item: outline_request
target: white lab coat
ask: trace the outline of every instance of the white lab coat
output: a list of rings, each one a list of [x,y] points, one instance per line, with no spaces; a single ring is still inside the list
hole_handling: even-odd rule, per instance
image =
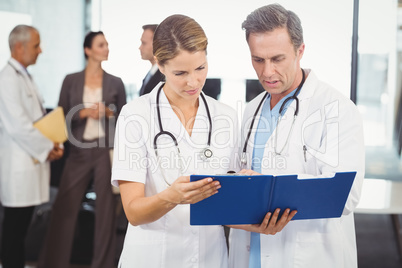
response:
[[[139,268],[158,267],[174,268],[178,267],[223,268],[227,267],[227,249],[223,226],[191,226],[189,222],[190,205],[178,205],[171,211],[155,222],[138,226],[133,226],[129,224],[125,239],[122,253],[120,258],[119,267],[135,267]],[[159,132],[159,128],[156,109],[156,94],[160,83],[152,92],[132,101],[123,107],[117,123],[114,151],[114,159],[112,171],[112,184],[117,185],[117,180],[134,181],[145,184],[145,196],[152,196],[162,191],[168,187],[163,178],[160,167],[162,167],[170,183],[179,176],[177,168],[168,168],[175,165],[176,153],[172,140],[165,135],[158,139],[158,150],[160,165],[155,164],[157,160],[153,147],[154,137]],[[196,174],[221,174],[236,168],[235,160],[238,149],[237,135],[238,123],[235,111],[231,108],[205,95],[209,107],[212,119],[212,129],[211,146],[214,156],[206,163],[199,158],[199,152],[207,146],[209,123],[204,103],[201,98],[191,137],[187,133],[162,91],[160,95],[160,107],[163,129],[170,132],[176,137],[183,160],[183,174],[187,175]]]
[[[298,97],[300,102],[299,113],[288,143],[283,152],[284,156],[274,156],[275,131],[267,142],[264,153],[264,157],[267,161],[262,163],[262,173],[275,175],[284,174],[299,174],[299,178],[308,177],[332,177],[335,172],[342,171],[358,171],[346,204],[343,214],[340,218],[291,221],[281,232],[274,235],[261,235],[261,267],[302,268],[320,267],[331,268],[348,268],[357,267],[357,258],[353,212],[359,200],[364,174],[364,148],[362,120],[356,107],[352,102],[330,86],[318,80],[314,73],[310,72]],[[229,250],[230,248],[229,267],[240,268],[248,267],[250,233],[240,230],[231,229]],[[277,151],[281,150],[285,143],[293,118],[296,104],[294,100],[287,110],[278,128]],[[242,126],[243,137],[247,134],[253,115],[265,92],[250,102],[245,111]],[[254,140],[255,130],[258,124],[257,118],[247,147],[248,163],[250,169]],[[303,145],[307,145],[306,162],[304,156]]]
[[[49,153],[53,147],[53,143],[33,127],[33,122],[43,116],[41,98],[34,83],[23,68],[18,62],[11,58],[8,63],[0,73],[0,189],[0,200],[3,206],[12,207],[21,207],[37,205],[49,201],[49,191],[50,169],[49,164],[46,160]],[[34,159],[38,160],[40,163],[34,163]]]

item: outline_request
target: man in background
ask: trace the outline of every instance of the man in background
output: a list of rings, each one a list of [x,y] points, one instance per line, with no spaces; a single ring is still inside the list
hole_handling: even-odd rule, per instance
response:
[[[4,213],[1,242],[1,260],[3,268],[23,268],[25,261],[25,238],[34,211],[34,207],[49,200],[50,172],[49,161],[60,159],[64,150],[40,133],[32,124],[46,113],[42,103],[42,99],[31,76],[27,71],[27,67],[36,63],[38,55],[42,52],[40,46],[40,36],[38,30],[33,27],[25,25],[18,25],[11,32],[9,36],[9,42],[11,57],[0,74],[0,200],[4,208]]]
[[[139,48],[141,55],[142,60],[148,60],[153,65],[145,77],[139,93],[140,97],[141,96],[148,93],[152,91],[157,84],[164,79],[163,75],[159,70],[154,58],[153,51],[153,38],[155,30],[158,25],[156,24],[149,24],[143,26],[143,33],[141,39],[141,44]]]

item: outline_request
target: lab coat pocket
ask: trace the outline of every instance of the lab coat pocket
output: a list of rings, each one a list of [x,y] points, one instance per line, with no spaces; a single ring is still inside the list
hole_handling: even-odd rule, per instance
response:
[[[317,267],[336,268],[343,267],[343,263],[342,248],[340,236],[335,233],[322,233],[302,232],[298,232],[296,241],[295,256],[294,258],[295,262],[295,267]]]
[[[129,268],[133,267],[140,268],[159,267],[163,267],[163,261],[162,254],[163,250],[162,242],[156,243],[153,242],[134,245],[129,245],[125,244],[119,263],[119,267],[124,268]]]
[[[120,260],[120,267],[126,268],[127,267],[145,268],[152,267],[163,267],[163,257],[165,246],[166,248],[165,234],[158,224],[161,221],[157,221],[150,224],[139,226],[133,226],[129,224],[124,243],[123,251]]]

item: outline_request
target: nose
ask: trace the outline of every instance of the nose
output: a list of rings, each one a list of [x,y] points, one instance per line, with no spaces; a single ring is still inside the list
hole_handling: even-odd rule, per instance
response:
[[[187,78],[187,85],[190,87],[195,88],[197,86],[198,82],[198,76],[194,73],[190,73]]]
[[[271,61],[267,60],[264,65],[263,69],[263,73],[262,73],[264,77],[271,77],[274,73],[275,75],[275,67],[273,63]]]

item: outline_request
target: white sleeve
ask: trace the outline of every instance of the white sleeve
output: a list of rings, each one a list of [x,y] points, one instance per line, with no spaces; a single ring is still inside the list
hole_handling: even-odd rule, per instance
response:
[[[148,155],[146,143],[149,136],[149,120],[146,120],[145,116],[133,112],[133,109],[128,108],[126,104],[121,111],[117,121],[115,138],[112,171],[112,185],[118,186],[118,180],[140,182],[145,184],[148,162]],[[138,111],[142,109],[137,107]]]
[[[326,118],[330,118],[326,124],[326,130],[323,136],[322,147],[318,151],[316,156],[319,170],[321,171],[321,175],[315,177],[333,177],[336,172],[342,172],[355,171],[357,172],[344,209],[343,214],[346,215],[354,211],[359,201],[365,172],[365,152],[363,132],[363,123],[359,112],[354,104],[344,102],[340,103],[334,102],[326,111]],[[336,116],[328,116],[332,114]],[[319,152],[326,152],[321,154]]]

